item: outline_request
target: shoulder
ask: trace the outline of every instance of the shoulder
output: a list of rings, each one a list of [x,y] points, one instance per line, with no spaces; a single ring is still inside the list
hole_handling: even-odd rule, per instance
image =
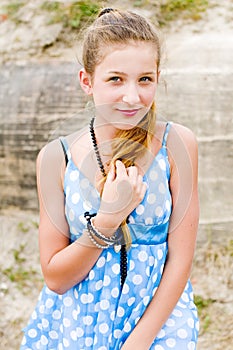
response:
[[[180,124],[175,123],[171,123],[170,131],[169,131],[167,143],[168,148],[171,151],[175,152],[177,146],[178,147],[180,151],[181,148],[188,150],[186,151],[197,151],[197,140],[195,135],[192,130]]]

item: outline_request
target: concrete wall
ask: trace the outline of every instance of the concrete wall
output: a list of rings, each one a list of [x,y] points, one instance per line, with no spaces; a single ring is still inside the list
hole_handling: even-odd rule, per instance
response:
[[[0,178],[1,208],[16,206],[25,210],[30,209],[37,209],[38,204],[35,183],[35,164],[36,156],[40,148],[50,140],[59,135],[68,133],[84,126],[88,122],[82,112],[86,103],[78,85],[76,75],[78,68],[74,63],[59,63],[37,63],[25,65],[6,65],[1,67],[0,76]],[[223,234],[232,234],[233,230],[232,194],[233,184],[232,174],[233,164],[233,124],[232,120],[233,82],[233,72],[226,74],[220,71],[212,70],[187,71],[176,68],[166,70],[161,80],[166,80],[167,92],[162,81],[158,90],[158,113],[162,119],[172,120],[190,127],[195,133],[199,142],[199,180],[201,211],[201,219],[200,230],[204,233],[203,240],[209,232],[214,235],[214,239],[221,239]]]

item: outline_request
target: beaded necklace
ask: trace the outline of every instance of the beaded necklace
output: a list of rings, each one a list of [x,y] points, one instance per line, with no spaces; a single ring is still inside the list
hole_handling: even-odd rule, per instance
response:
[[[93,146],[95,153],[98,165],[103,176],[104,177],[106,177],[107,176],[100,154],[94,129],[94,118],[92,118],[89,125],[90,133],[92,141]],[[121,281],[121,285],[122,287],[124,283],[127,276],[127,253],[125,244],[122,244],[120,250],[120,269]]]

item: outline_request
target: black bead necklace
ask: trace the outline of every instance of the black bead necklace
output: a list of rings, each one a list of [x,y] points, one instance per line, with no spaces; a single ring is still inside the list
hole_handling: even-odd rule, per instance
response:
[[[94,118],[92,118],[90,122],[89,128],[93,146],[95,153],[98,165],[103,176],[105,177],[107,176],[100,154],[94,129]],[[120,267],[121,283],[121,287],[122,287],[124,283],[127,276],[127,253],[125,244],[123,244],[121,245],[120,254]]]

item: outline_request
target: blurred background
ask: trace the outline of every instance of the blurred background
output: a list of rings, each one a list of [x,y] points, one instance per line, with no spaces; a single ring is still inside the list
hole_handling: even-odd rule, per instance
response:
[[[83,28],[90,23],[100,8],[110,6],[133,10],[146,16],[159,26],[163,45],[162,73],[158,89],[157,101],[158,119],[171,120],[185,125],[193,130],[197,137],[199,145],[199,185],[201,212],[197,246],[192,275],[192,279],[201,321],[201,326],[198,350],[232,350],[233,328],[233,187],[232,169],[233,165],[233,0],[224,0],[220,3],[214,0],[172,0],[150,1],[143,0],[113,1],[75,1],[1,0],[0,7],[0,221],[0,306],[1,312],[0,327],[1,349],[18,349],[22,335],[21,331],[33,309],[43,282],[39,264],[39,256],[37,242],[38,220],[38,205],[36,189],[35,164],[37,154],[46,143],[60,135],[64,135],[81,128],[89,122],[84,110],[87,102],[78,84],[77,74],[80,67],[79,61],[80,51],[78,42]]]

